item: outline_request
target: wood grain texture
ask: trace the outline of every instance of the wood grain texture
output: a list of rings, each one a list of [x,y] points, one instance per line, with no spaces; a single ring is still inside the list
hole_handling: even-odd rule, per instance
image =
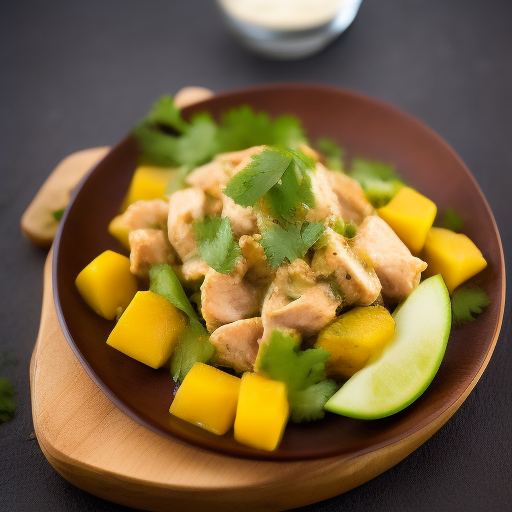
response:
[[[232,458],[199,450],[173,442],[148,430],[126,416],[109,401],[90,379],[69,347],[61,330],[53,301],[51,268],[52,250],[45,265],[43,305],[40,329],[31,362],[31,389],[34,426],[41,449],[54,468],[71,483],[102,498],[128,506],[157,511],[169,509],[170,502],[175,510],[181,508],[192,511],[283,510],[316,502],[345,492],[384,472],[404,458],[436,432],[460,406],[476,383],[491,356],[491,351],[477,376],[462,397],[435,422],[400,442],[353,459],[335,458],[295,462],[270,462]]]

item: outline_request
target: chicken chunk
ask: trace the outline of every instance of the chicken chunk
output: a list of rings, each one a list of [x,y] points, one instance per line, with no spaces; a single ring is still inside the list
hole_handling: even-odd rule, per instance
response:
[[[421,272],[427,268],[427,263],[418,258],[413,256],[409,250],[388,224],[376,214],[365,219],[358,229],[354,244],[354,250],[372,265],[382,285],[382,294],[387,301],[399,302],[404,299],[418,286],[421,276]]]
[[[204,216],[205,210],[205,194],[202,190],[195,188],[188,188],[174,193],[170,198],[169,205],[168,228],[168,234],[169,240],[183,262],[187,261],[197,253],[197,245],[195,241],[192,224],[196,220],[200,219]]]
[[[381,291],[381,285],[375,271],[355,255],[344,237],[335,232],[328,227],[325,232],[327,239],[327,246],[322,250],[317,251],[313,258],[312,267],[318,274],[326,277],[334,273],[337,282],[343,295],[343,306],[357,305],[366,306],[376,301]]]
[[[273,279],[275,273],[268,262],[268,260],[262,245],[256,240],[254,236],[242,235],[239,240],[239,244],[242,255],[246,260],[248,269],[247,268],[246,279],[260,287],[267,287]]]
[[[229,218],[234,237],[238,239],[243,235],[250,235],[255,234],[258,230],[257,219],[252,208],[253,207],[243,207],[237,204],[229,197],[223,194],[222,195],[222,199],[223,207],[221,216]]]
[[[192,281],[203,278],[211,268],[208,264],[201,259],[197,258],[193,258],[182,264],[181,270],[183,277],[186,281]]]
[[[216,198],[220,198],[223,188],[230,179],[234,166],[229,163],[216,160],[195,169],[186,177],[185,182],[191,186],[202,190],[206,193]]]
[[[154,265],[166,263],[172,265],[175,261],[175,257],[174,252],[167,238],[162,230],[154,229],[138,229],[133,231],[129,234],[130,254],[130,272],[140,277],[147,277],[149,273],[150,268]]]
[[[358,225],[368,216],[374,214],[374,209],[367,199],[365,194],[362,188],[358,182],[352,178],[340,172],[326,171],[325,176],[331,188],[336,195],[341,212],[341,217],[346,221],[353,221]]]
[[[214,363],[219,365],[233,368],[236,372],[241,373],[245,371],[252,371],[258,351],[259,345],[258,340],[263,336],[263,327],[261,317],[239,320],[222,326],[215,330],[210,337],[210,342],[216,347],[216,353]]]
[[[157,199],[148,201],[144,200],[138,201],[128,206],[125,212],[115,218],[113,222],[117,226],[121,226],[129,232],[135,230],[148,228],[161,229],[165,229],[167,222],[169,211],[169,203],[161,199]]]
[[[213,269],[208,270],[201,288],[201,309],[208,331],[212,332],[220,326],[253,316],[258,312],[258,295],[255,287],[243,279],[247,266],[247,262],[243,259],[231,275],[218,273]]]
[[[322,221],[331,216],[341,216],[341,211],[337,197],[331,187],[328,177],[328,171],[321,163],[317,163],[315,172],[311,176],[312,188],[315,199],[315,207],[308,212],[305,219],[310,222],[317,221]]]
[[[239,151],[218,154],[213,161],[226,162],[230,163],[233,167],[237,167],[243,162],[249,161],[255,155],[260,153],[264,151],[265,146],[253,146],[253,147]]]
[[[329,321],[335,317],[337,308],[341,305],[341,299],[335,297],[328,283],[316,283],[314,273],[304,260],[295,260],[291,265],[280,267],[265,299],[262,310],[262,319],[264,330],[262,342],[267,342],[273,330],[277,328],[284,328],[293,329],[305,337],[312,336],[321,330]]]

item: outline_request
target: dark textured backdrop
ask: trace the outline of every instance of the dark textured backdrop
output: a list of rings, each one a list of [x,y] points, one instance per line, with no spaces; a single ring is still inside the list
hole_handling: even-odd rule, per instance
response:
[[[89,0],[85,2],[2,1],[0,12],[0,305],[0,352],[9,349],[20,362],[1,371],[15,382],[18,407],[15,420],[0,426],[0,511],[120,511],[126,508],[103,501],[70,485],[49,466],[32,434],[28,371],[30,356],[37,334],[42,292],[42,274],[45,252],[31,246],[19,233],[19,218],[50,171],[65,156],[80,149],[116,143],[147,110],[154,98],[165,92],[173,93],[184,85],[202,85],[218,91],[273,81],[311,81],[353,89],[392,103],[423,120],[451,144],[477,178],[497,219],[509,268],[512,254],[512,2],[508,0],[364,0],[357,20],[348,32],[321,54],[307,60],[287,63],[270,62],[248,55],[227,33],[212,1],[179,1]],[[421,448],[391,470],[349,493],[303,509],[307,511],[512,511],[512,340],[509,293],[503,329],[494,356],[475,390],[451,420]]]

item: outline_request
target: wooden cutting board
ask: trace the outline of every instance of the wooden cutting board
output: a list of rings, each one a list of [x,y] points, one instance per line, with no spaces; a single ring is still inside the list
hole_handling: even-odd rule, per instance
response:
[[[59,324],[52,294],[52,250],[50,250],[44,270],[44,292],[40,330],[32,357],[30,374],[33,418],[35,430],[41,449],[52,466],[71,483],[102,498],[128,506],[155,511],[166,510],[207,511],[263,511],[284,510],[310,504],[345,492],[377,476],[402,460],[435,433],[456,411],[473,388],[490,359],[491,349],[480,371],[462,397],[438,419],[421,430],[399,442],[355,458],[339,457],[309,461],[279,462],[245,460],[199,450],[170,440],[148,430],[117,409],[90,379],[67,343]],[[98,160],[105,154],[105,148],[74,154],[65,160],[71,172],[84,175],[91,165],[91,151],[96,151]]]

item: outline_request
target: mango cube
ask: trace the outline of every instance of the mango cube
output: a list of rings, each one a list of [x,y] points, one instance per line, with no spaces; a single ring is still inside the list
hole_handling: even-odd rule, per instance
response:
[[[123,215],[118,215],[110,222],[108,228],[108,232],[113,236],[130,252],[131,249],[129,242],[129,235],[131,231],[131,226],[124,222]]]
[[[395,322],[387,309],[381,306],[370,306],[366,307],[356,307],[340,316],[321,330],[314,348],[323,348],[331,353],[331,357],[326,362],[326,373],[330,376],[344,378],[349,378],[364,367],[372,355],[384,347],[394,334],[395,328]]]
[[[204,363],[196,362],[184,379],[175,396],[169,411],[173,415],[213,433],[219,435],[225,434],[232,427],[235,417],[240,387],[240,379]]]
[[[422,254],[422,259],[427,262],[428,266],[425,272],[426,277],[432,276],[437,274],[441,274],[451,294],[457,286],[482,271],[488,264],[480,251],[476,246],[466,235],[454,232],[450,230],[442,228],[431,228],[428,234]]]
[[[122,208],[123,212],[129,205],[141,200],[151,200],[164,198],[164,193],[172,177],[174,170],[165,168],[148,166],[139,166],[135,171],[126,196],[123,202]]]
[[[185,315],[165,298],[150,291],[139,291],[127,307],[107,339],[107,344],[128,356],[155,369],[165,365],[187,325]]]
[[[433,223],[437,212],[437,208],[434,202],[412,189],[404,186],[387,205],[377,210],[378,215],[391,227],[413,254],[418,254],[421,250],[426,240],[427,234]]]
[[[255,373],[245,372],[242,377],[234,427],[234,437],[238,442],[261,450],[272,451],[278,447],[285,429],[289,415],[286,384],[268,379]]]
[[[126,256],[107,250],[96,258],[80,272],[76,279],[75,284],[86,303],[98,314],[108,320],[113,320],[118,312],[119,307],[123,310],[127,307],[137,291],[137,280],[130,271],[130,261]]]

